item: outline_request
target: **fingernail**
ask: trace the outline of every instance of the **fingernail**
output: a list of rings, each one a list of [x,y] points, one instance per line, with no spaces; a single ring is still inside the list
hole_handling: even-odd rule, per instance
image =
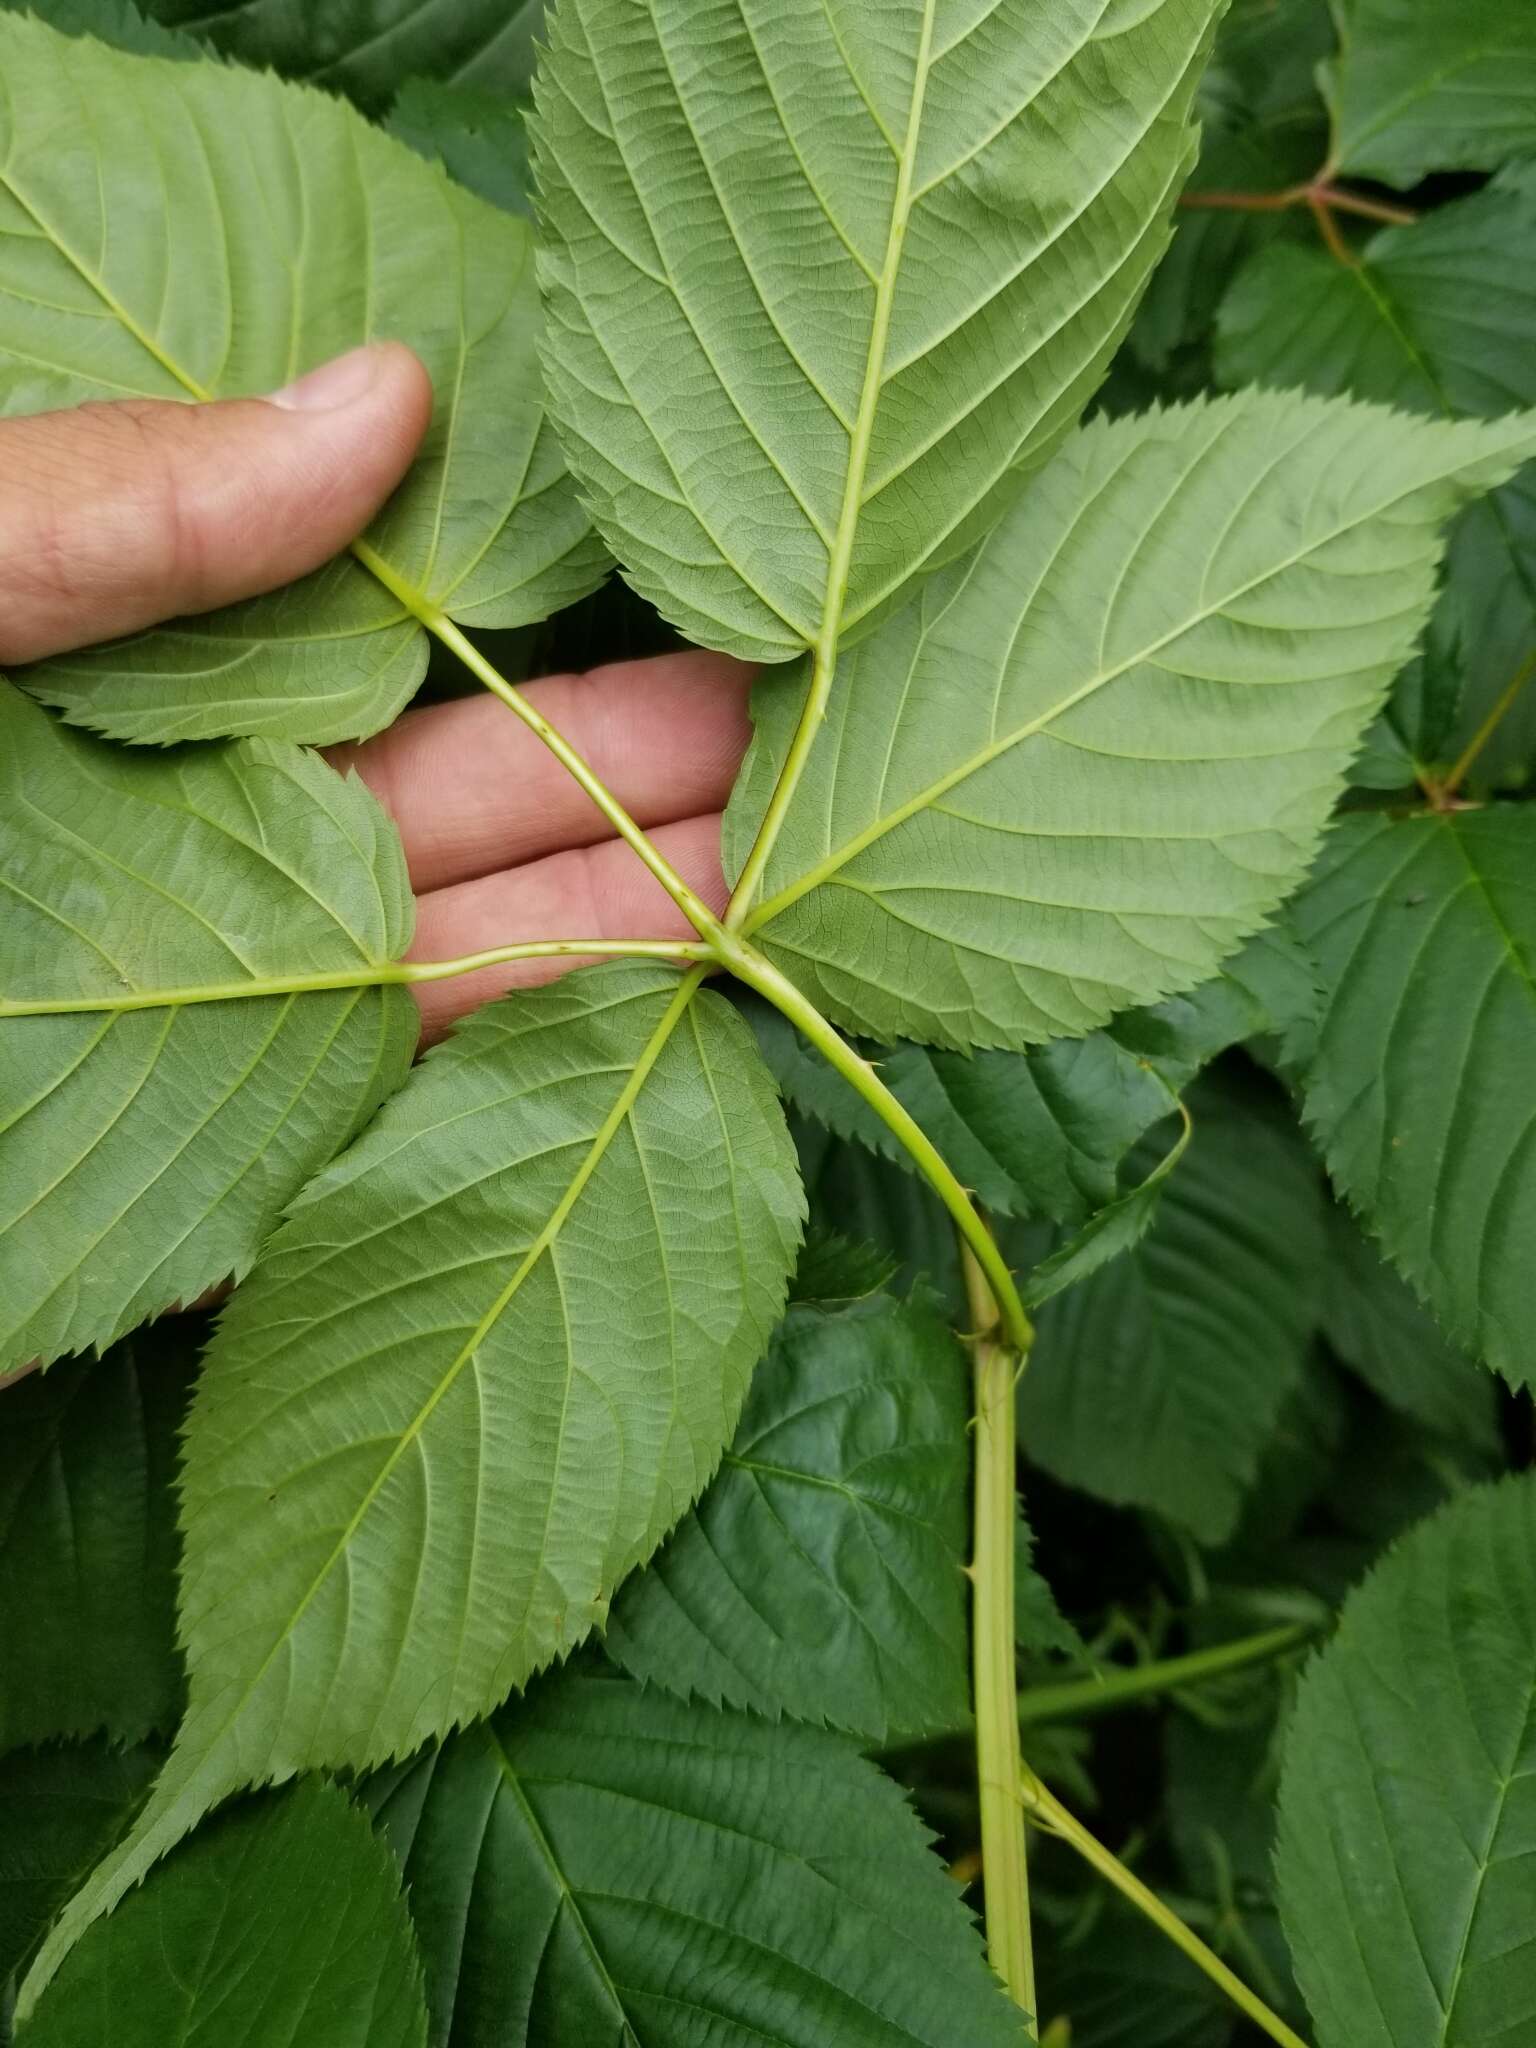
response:
[[[374,345],[364,345],[326,362],[268,397],[267,402],[285,409],[320,412],[344,409],[366,394],[374,383],[378,368],[380,349]]]

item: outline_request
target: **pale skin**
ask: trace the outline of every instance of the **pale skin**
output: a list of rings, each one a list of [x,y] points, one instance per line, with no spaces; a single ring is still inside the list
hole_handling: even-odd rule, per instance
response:
[[[100,404],[0,424],[0,669],[113,637],[175,616],[204,611],[291,581],[335,555],[364,527],[405,473],[427,424],[432,399],[425,371],[405,348],[385,343],[341,359],[277,400]],[[573,933],[608,939],[694,936],[685,918],[537,739],[489,696],[414,711],[374,740],[329,750],[334,765],[357,769],[398,823],[418,904],[414,960],[452,958],[495,945]],[[525,693],[576,746],[681,875],[717,913],[726,905],[719,853],[719,819],[748,738],[747,668],[720,655],[685,652],[534,682]],[[550,979],[580,962],[546,958],[416,987],[426,1040],[506,988]]]

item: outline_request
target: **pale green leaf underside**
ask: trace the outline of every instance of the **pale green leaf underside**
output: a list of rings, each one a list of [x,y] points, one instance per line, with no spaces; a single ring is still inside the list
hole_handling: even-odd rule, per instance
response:
[[[176,1540],[174,1486],[178,1431],[195,1365],[195,1345],[168,1323],[157,1330],[127,1341],[101,1360],[69,1362],[5,1388],[0,1446],[0,1641],[6,1645],[0,1680],[0,1751],[103,1730],[120,1744],[172,1727],[180,1704],[180,1669],[174,1646]]]
[[[315,1779],[252,1801],[220,1817],[158,1870],[75,1950],[25,2029],[35,2048],[229,2048],[426,2048],[421,1962],[395,1865],[343,1790]]]
[[[483,1010],[429,1057],[348,1153],[309,1186],[229,1307],[207,1356],[185,1437],[181,1627],[191,1694],[178,1748],[138,1831],[78,1898],[50,1960],[228,1789],[318,1765],[375,1765],[482,1713],[603,1620],[618,1580],[647,1557],[704,1486],[732,1433],[752,1370],[781,1311],[803,1211],[792,1145],[746,1026],[727,1003],[656,967],[598,968]]]
[[[1528,2037],[1536,1998],[1536,1486],[1528,1476],[1465,1495],[1413,1533],[1348,1601],[1336,1637],[1304,1678],[1287,1742],[1279,1811],[1278,1879],[1281,1908],[1299,1979],[1316,2022],[1318,2048],[1515,2048]]]
[[[404,989],[367,988],[139,1010],[0,1019],[0,1369],[105,1344],[148,1315],[246,1269],[281,1207],[352,1135],[405,1074],[416,1040],[416,1010]],[[167,755],[127,754],[65,727],[0,678],[0,1000],[71,1000],[210,984],[236,986],[309,972],[362,971],[400,957],[409,942],[414,912],[398,835],[365,787],[287,743],[259,740]]]
[[[1359,739],[1430,611],[1444,523],[1474,493],[1501,482],[1536,445],[1536,415],[1497,424],[1415,422],[1376,408],[1259,392],[1087,428],[1057,455],[972,556],[939,575],[849,656],[747,928],[819,1005],[852,1030],[954,1046],[1014,1045],[1085,1032],[1120,1010],[1202,982],[1302,878]],[[754,744],[726,818],[727,867],[739,871],[788,748],[806,685],[803,670],[758,685]]]
[[[876,1742],[962,1726],[968,1713],[963,1577],[969,1374],[951,1332],[935,1311],[881,1296],[832,1315],[807,1306],[791,1309],[758,1373],[722,1470],[652,1563],[621,1590],[609,1622],[605,1646],[625,1670],[672,1693],[846,1729]]]
[[[67,40],[29,18],[0,13],[0,350],[7,414],[29,413],[91,399],[241,396],[271,391],[321,360],[373,337],[407,341],[429,367],[438,399],[417,463],[365,537],[407,586],[467,625],[510,626],[541,618],[594,586],[604,566],[544,416],[536,349],[540,322],[529,227],[452,185],[442,172],[329,96],[219,64],[130,56],[88,40]],[[391,722],[425,672],[426,641],[418,622],[355,561],[345,557],[282,592],[31,669],[28,686],[80,722],[119,740],[163,742],[233,733],[323,742],[362,736]]]
[[[1062,1480],[1110,1501],[1153,1509],[1212,1545],[1230,1535],[1286,1396],[1300,1378],[1314,1323],[1312,1288],[1323,1250],[1322,1209],[1314,1164],[1291,1126],[1265,1105],[1254,1105],[1229,1083],[1206,1078],[1189,1095],[1195,1131],[1187,1152],[1170,1176],[1150,1232],[1138,1245],[1046,1305],[1039,1318],[1037,1343],[1019,1395],[1020,1434],[1030,1456]],[[1145,1175],[1167,1151],[1159,1132],[1132,1155]]]
[[[1434,169],[1494,170],[1511,159],[1536,153],[1536,14],[1524,0],[1341,0],[1341,53],[1326,72],[1336,119],[1335,162],[1345,171],[1409,188]]]
[[[918,571],[949,559],[985,528],[1034,462],[1071,426],[1096,384],[1167,239],[1170,207],[1194,151],[1188,109],[1218,10],[1212,0],[940,0],[655,0],[559,0],[536,87],[541,194],[553,245],[541,255],[549,298],[551,403],[596,522],[638,588],[695,641],[759,659],[780,660],[866,620]]]
[[[621,1678],[565,1674],[368,1792],[404,1868],[425,1960],[434,2042],[495,2042],[499,2048],[691,2048],[709,2043],[816,2048],[1026,2048],[1026,2027],[986,1968],[970,1917],[896,1786],[841,1738],[802,1726],[683,1704]]]
[[[1256,380],[1283,389],[1302,385],[1323,395],[1348,394],[1433,415],[1492,417],[1536,402],[1536,167],[1517,167],[1477,195],[1439,210],[1412,227],[1388,229],[1372,239],[1358,265],[1342,266],[1318,247],[1273,247],[1248,265],[1221,304],[1216,353],[1217,373],[1232,387]],[[1530,466],[1459,518],[1448,544],[1446,585],[1425,646],[1432,708],[1447,707],[1426,733],[1412,735],[1419,756],[1454,758],[1536,644],[1536,466]],[[1536,714],[1528,700],[1518,705],[1479,760],[1480,772],[1514,771],[1522,781],[1536,758]],[[1449,734],[1460,701],[1459,732]]]
[[[1324,972],[1325,1006],[1316,1055],[1305,1077],[1306,1111],[1335,1181],[1397,1266],[1430,1303],[1447,1335],[1517,1382],[1534,1378],[1530,1335],[1536,1313],[1536,1276],[1529,1253],[1536,1229],[1536,813],[1521,808],[1392,820],[1379,816],[1346,819],[1330,835],[1317,877],[1297,902],[1298,924]]]

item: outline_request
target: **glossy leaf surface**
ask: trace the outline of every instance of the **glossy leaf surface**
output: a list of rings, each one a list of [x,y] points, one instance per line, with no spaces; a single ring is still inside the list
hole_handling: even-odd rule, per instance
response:
[[[3,1390],[3,1432],[0,1436],[0,1699],[0,1750],[104,1730],[120,1743],[171,1727],[180,1704],[180,1670],[174,1647],[176,1438],[195,1366],[194,1346],[164,1326],[126,1341],[98,1361],[71,1361]]]

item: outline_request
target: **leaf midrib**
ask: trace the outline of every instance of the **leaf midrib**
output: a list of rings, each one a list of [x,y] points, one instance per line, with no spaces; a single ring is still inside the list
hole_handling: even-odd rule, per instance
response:
[[[1065,714],[1143,664],[1230,606],[1368,521],[1379,517],[1452,472],[1444,471],[1433,477],[1423,476],[1398,493],[1306,543],[1302,548],[1188,615],[1167,632],[1113,666],[1099,672],[1025,724],[981,748],[943,776],[827,854],[793,882],[757,906],[744,925],[744,935],[750,936],[835,874],[873,844],[1024,741],[1039,734]]]
[[[937,0],[924,0],[906,134],[897,162],[897,177],[885,254],[877,284],[863,381],[850,444],[843,499],[830,551],[822,617],[815,646],[818,665],[830,676],[841,635],[853,554],[863,508],[864,488],[884,379],[885,358],[907,227],[914,202],[913,186],[932,51]]]
[[[203,1747],[205,1756],[236,1722],[283,1644],[291,1637],[358,1530],[389,1477],[516,1296],[526,1278],[554,1242],[616,1136],[627,1120],[654,1066],[691,1003],[706,970],[701,967],[684,976],[562,1196],[504,1288],[476,1326],[387,1456],[332,1548],[211,1741]]]

